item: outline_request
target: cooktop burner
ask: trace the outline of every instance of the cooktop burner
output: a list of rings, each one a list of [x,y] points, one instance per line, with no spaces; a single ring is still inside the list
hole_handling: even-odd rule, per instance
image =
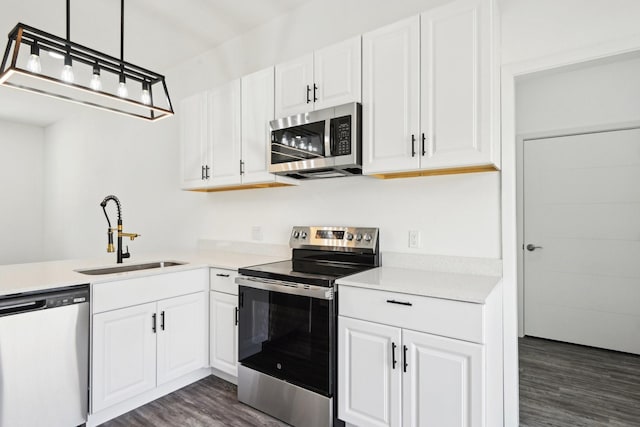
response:
[[[327,287],[332,287],[337,279],[379,266],[379,259],[378,228],[337,227],[294,227],[290,239],[290,245],[293,249],[291,260],[283,261],[240,268],[239,273],[243,275],[275,280]]]
[[[374,267],[369,265],[349,265],[345,264],[313,262],[297,262],[293,260],[284,261],[271,263],[247,267],[239,269],[239,273],[243,275],[271,279],[320,286],[331,287],[337,279],[369,269]]]

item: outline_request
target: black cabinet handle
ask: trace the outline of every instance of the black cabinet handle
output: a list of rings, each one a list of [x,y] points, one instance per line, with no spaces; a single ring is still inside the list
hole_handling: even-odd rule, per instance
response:
[[[404,345],[403,348],[403,372],[407,373],[407,365],[408,367],[407,360],[407,349],[408,349],[406,345]]]
[[[395,351],[397,346],[393,341],[392,343],[392,369],[395,369],[397,362],[395,355]]]
[[[205,165],[205,179],[209,179],[210,177],[209,173],[210,167],[207,165]]]
[[[204,180],[205,179],[204,174],[205,174],[204,171],[204,165],[202,165],[201,168],[201,180]]]
[[[424,156],[426,155],[425,142],[426,138],[424,133],[422,133],[422,149],[421,147],[422,156]]]
[[[415,148],[415,136],[413,133],[411,136],[412,155],[412,157],[415,157],[416,153]]]
[[[156,333],[156,317],[157,317],[156,313],[153,313],[152,318],[152,332],[155,333]]]
[[[217,273],[216,276],[219,277],[230,277],[230,275],[228,274]]]
[[[317,85],[314,82],[313,89],[313,99],[315,103],[316,101],[317,103],[318,99],[316,95],[316,93],[318,89]]]
[[[389,303],[401,305],[408,306],[412,306],[412,303],[410,302],[401,301],[391,300],[386,300],[387,303]]]
[[[237,306],[235,309],[235,325],[237,326],[239,322],[239,309]]]
[[[305,86],[307,87],[307,104],[311,102],[310,95],[310,93],[311,89],[309,85]]]
[[[165,311],[162,311],[161,314],[161,330],[165,331]]]
[[[242,160],[240,160],[240,175],[243,175],[244,173],[244,161]]]

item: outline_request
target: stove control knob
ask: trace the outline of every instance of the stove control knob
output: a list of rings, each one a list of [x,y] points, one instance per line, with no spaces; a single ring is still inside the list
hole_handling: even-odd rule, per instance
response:
[[[308,234],[304,231],[300,232],[300,238],[302,239],[306,239],[307,235]]]
[[[298,238],[300,234],[299,231],[297,231],[297,230],[293,232],[293,238],[297,238],[296,239]]]
[[[370,234],[366,233],[364,236],[364,240],[367,242],[370,242],[372,240],[372,236]]]
[[[361,241],[362,239],[362,235],[358,233],[355,237],[356,241]]]
[[[353,240],[354,237],[352,233],[346,233],[346,239],[349,241]]]

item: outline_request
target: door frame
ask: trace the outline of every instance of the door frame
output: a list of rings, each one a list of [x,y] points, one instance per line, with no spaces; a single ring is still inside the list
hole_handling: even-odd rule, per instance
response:
[[[531,141],[598,133],[602,133],[636,129],[640,129],[640,120],[636,121],[624,122],[569,128],[547,131],[518,134],[516,137],[516,204],[517,240],[516,242],[518,250],[517,257],[517,279],[518,301],[518,337],[524,336],[524,246],[525,215],[524,200],[524,142]]]
[[[519,426],[519,378],[518,355],[518,275],[522,269],[518,267],[518,256],[519,252],[518,239],[517,199],[519,192],[517,185],[517,174],[518,168],[516,151],[518,135],[516,133],[516,80],[528,75],[618,55],[640,51],[640,36],[633,36],[584,48],[576,49],[536,59],[501,65],[501,204],[502,228],[503,291],[503,372],[504,426],[509,427]]]

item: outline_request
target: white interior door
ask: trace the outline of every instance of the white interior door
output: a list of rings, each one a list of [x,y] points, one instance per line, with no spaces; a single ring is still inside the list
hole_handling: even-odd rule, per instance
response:
[[[640,354],[640,184],[640,128],[524,141],[524,246],[532,245],[529,250],[524,249],[524,330],[528,335]]]

